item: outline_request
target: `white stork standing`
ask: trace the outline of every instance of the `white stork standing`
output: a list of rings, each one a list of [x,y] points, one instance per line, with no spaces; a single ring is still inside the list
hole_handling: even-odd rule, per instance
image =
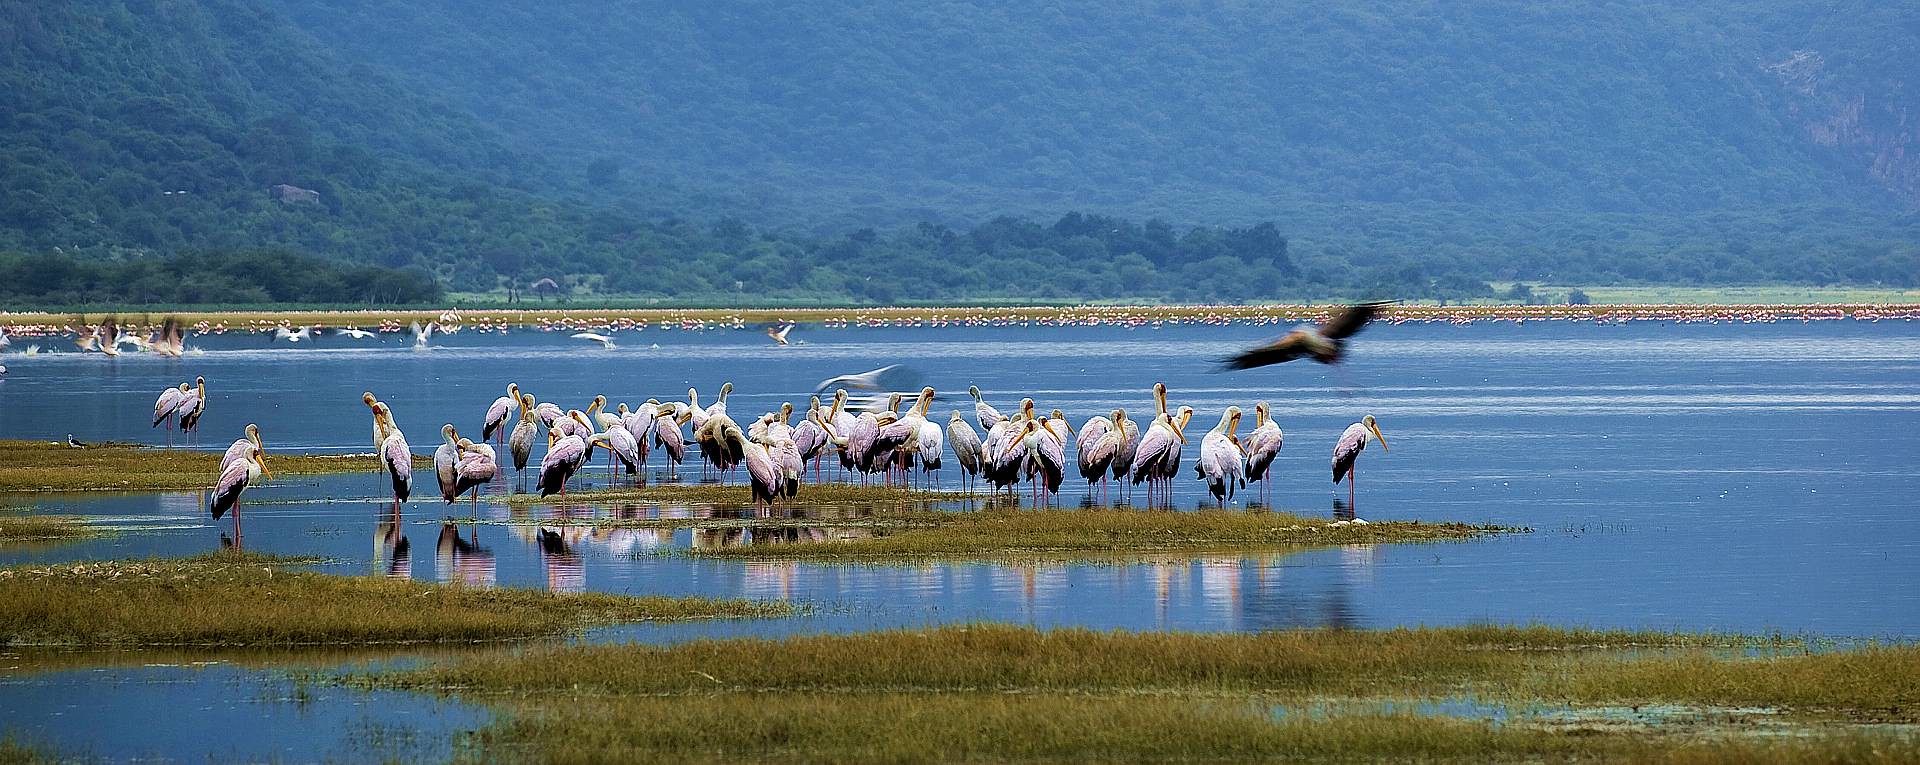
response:
[[[154,403],[152,427],[159,427],[165,422],[168,434],[168,445],[171,446],[173,426],[181,406],[191,398],[189,383],[182,383],[175,387],[170,387],[162,391]]]
[[[373,411],[375,433],[380,440],[376,455],[390,479],[394,498],[394,511],[398,512],[400,503],[406,501],[410,495],[412,472],[411,452],[404,435],[394,422],[390,409],[386,403],[375,400],[369,405]],[[367,393],[364,398],[372,399],[372,393]]]
[[[240,451],[236,459],[225,463],[215,487],[209,496],[212,516],[216,521],[231,509],[234,515],[234,540],[236,545],[242,542],[241,529],[240,504],[241,495],[252,483],[262,477],[271,478],[271,474],[264,463],[264,451],[258,441],[257,428],[249,424],[248,431],[249,438],[236,441],[234,446]]]
[[[951,442],[953,451],[961,468],[964,485],[962,489],[971,492],[973,480],[982,470],[982,445],[979,435],[967,422],[958,410],[952,412],[947,428],[947,440]]]
[[[510,382],[506,387],[507,395],[498,398],[488,406],[483,423],[482,442],[493,441],[497,432],[504,440],[504,427],[509,418],[520,405],[520,392],[516,382]]]
[[[1245,470],[1246,455],[1235,433],[1244,413],[1236,406],[1229,406],[1224,411],[1218,424],[1203,439],[1195,468],[1197,477],[1206,481],[1209,490],[1221,507],[1245,484]]]
[[[531,394],[521,393],[519,401],[519,418],[507,440],[508,447],[517,474],[524,470],[529,459],[532,446],[539,433],[539,426],[534,414],[534,398]]]
[[[477,517],[477,499],[480,487],[491,481],[498,474],[498,468],[495,451],[490,445],[473,443],[470,439],[462,438],[457,442],[459,458],[456,474],[455,499],[460,494],[472,490],[474,513]],[[455,500],[449,499],[450,504]]]
[[[1101,485],[1102,501],[1107,501],[1106,492],[1114,461],[1120,455],[1125,436],[1117,424],[1125,419],[1124,410],[1114,409],[1109,416],[1095,416],[1083,424],[1076,438],[1077,464],[1081,475],[1090,485],[1098,481]]]
[[[981,392],[977,386],[969,386],[969,395],[975,400],[975,411],[976,419],[982,429],[991,431],[994,426],[1006,418],[994,407],[984,401]]]
[[[443,443],[434,451],[433,460],[437,481],[443,500],[450,504],[458,497],[459,491],[457,487],[459,462],[461,455],[457,430],[450,422],[442,427]]]
[[[1357,512],[1355,500],[1357,477],[1357,459],[1369,441],[1369,435],[1379,440],[1383,452],[1388,451],[1387,444],[1372,414],[1366,414],[1362,420],[1347,427],[1333,449],[1331,462],[1333,481],[1336,485],[1344,478],[1349,482],[1349,507]]]
[[[1271,507],[1271,498],[1267,496],[1272,483],[1271,476],[1272,465],[1283,447],[1283,431],[1271,417],[1268,402],[1262,401],[1255,405],[1256,423],[1244,444],[1247,457],[1247,480],[1261,482],[1262,503]]]

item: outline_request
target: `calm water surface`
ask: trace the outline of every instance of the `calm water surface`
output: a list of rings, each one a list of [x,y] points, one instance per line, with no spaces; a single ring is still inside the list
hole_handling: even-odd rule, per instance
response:
[[[1920,324],[1844,322],[1769,325],[1559,324],[1374,327],[1339,371],[1302,363],[1242,373],[1213,373],[1211,361],[1273,332],[1259,327],[895,329],[797,329],[805,345],[776,349],[757,331],[621,333],[612,352],[544,332],[451,335],[430,351],[329,337],[299,349],[244,335],[192,338],[208,352],[184,359],[9,354],[0,390],[0,429],[7,437],[164,440],[145,426],[157,391],[199,374],[209,378],[206,448],[231,441],[246,422],[259,422],[271,451],[366,451],[370,426],[359,392],[377,391],[422,453],[436,444],[443,421],[477,432],[482,411],[511,379],[542,399],[582,408],[595,392],[632,404],[735,383],[730,409],[737,418],[804,401],[820,379],[898,362],[944,393],[933,414],[972,410],[964,388],[976,383],[1004,410],[1026,395],[1079,421],[1115,407],[1150,413],[1149,384],[1167,382],[1173,403],[1195,406],[1197,431],[1212,427],[1224,405],[1270,401],[1287,437],[1272,495],[1279,509],[1327,516],[1347,493],[1329,482],[1327,455],[1340,430],[1366,413],[1377,415],[1392,451],[1362,458],[1359,515],[1371,519],[1454,520],[1530,527],[1534,533],[1463,543],[1348,547],[1283,556],[1220,556],[1103,564],[856,566],[693,560],[665,553],[691,545],[782,542],[793,531],[601,531],[524,525],[447,528],[428,474],[397,519],[382,501],[382,478],[371,474],[277,481],[249,492],[244,539],[249,550],[329,555],[331,571],[557,589],[789,599],[812,607],[799,619],[624,628],[592,636],[618,640],[869,629],[975,620],[1135,629],[1249,630],[1326,625],[1369,627],[1490,621],[1607,627],[1791,632],[1848,637],[1920,638],[1920,367]],[[126,532],[98,542],[0,553],[0,562],[186,554],[218,548],[227,523],[212,524],[194,494],[39,500],[37,510],[88,515]],[[510,509],[482,498],[483,518],[728,515],[734,508],[650,505]],[[0,687],[0,708],[11,721],[61,687],[84,695],[87,684],[64,673]],[[1187,469],[1174,498],[1182,509],[1200,506],[1204,490]],[[1070,479],[1063,503],[1083,502],[1086,486]],[[187,759],[205,754],[190,746],[160,750]]]

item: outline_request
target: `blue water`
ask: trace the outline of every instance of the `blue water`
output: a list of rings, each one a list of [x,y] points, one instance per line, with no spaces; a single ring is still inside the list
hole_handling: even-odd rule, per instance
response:
[[[797,329],[805,345],[777,349],[755,330],[623,333],[612,352],[544,332],[452,335],[431,351],[328,337],[299,349],[238,335],[191,339],[208,352],[184,359],[10,354],[0,392],[0,429],[8,436],[163,441],[146,421],[160,388],[203,374],[210,380],[205,446],[225,446],[248,421],[260,424],[270,451],[367,451],[371,424],[359,392],[378,392],[423,454],[446,421],[477,432],[481,413],[511,379],[542,399],[582,408],[595,392],[632,404],[735,383],[729,410],[739,418],[804,400],[819,379],[898,362],[944,394],[934,414],[972,410],[964,388],[976,383],[1004,410],[1026,395],[1079,421],[1117,406],[1150,413],[1150,383],[1165,381],[1173,404],[1196,407],[1195,434],[1212,426],[1225,405],[1270,401],[1287,437],[1271,496],[1278,508],[1324,517],[1347,499],[1326,472],[1332,441],[1363,413],[1377,416],[1392,451],[1370,448],[1362,459],[1357,513],[1367,519],[1452,520],[1531,527],[1531,533],[1461,543],[1343,547],[1284,556],[1199,556],[1092,564],[863,566],[692,560],[662,552],[695,544],[763,543],[786,532],[612,531],[484,525],[445,532],[429,474],[396,520],[376,474],[281,480],[249,492],[244,526],[247,549],[330,556],[329,570],[512,586],[787,599],[810,607],[797,619],[620,628],[593,637],[616,640],[865,629],[971,620],[1144,629],[1246,630],[1323,625],[1371,627],[1480,621],[1920,639],[1920,394],[1920,324],[1834,321],[1800,324],[1603,325],[1558,323],[1378,326],[1360,337],[1343,369],[1299,363],[1248,372],[1215,373],[1211,361],[1274,331],[1263,327]],[[218,548],[229,524],[211,522],[193,494],[43,499],[40,510],[93,516],[126,532],[105,540],[0,554],[0,562],[183,554]],[[640,504],[623,507],[534,506],[519,518],[728,514],[738,509]],[[1186,509],[1208,501],[1188,469],[1173,501]],[[482,496],[481,517],[509,520],[515,512]],[[1064,505],[1085,501],[1086,485],[1069,479]],[[0,712],[27,703],[0,687]]]

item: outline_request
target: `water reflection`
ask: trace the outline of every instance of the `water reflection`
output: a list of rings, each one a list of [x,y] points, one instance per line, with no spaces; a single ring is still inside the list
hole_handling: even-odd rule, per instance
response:
[[[458,583],[467,586],[486,588],[494,586],[497,580],[497,562],[493,552],[478,544],[479,524],[471,526],[471,539],[462,539],[457,525],[449,522],[442,524],[436,548],[436,561],[435,570],[438,581],[443,584]]]
[[[585,570],[581,558],[573,549],[573,543],[589,537],[585,528],[569,526],[555,527],[542,526],[535,528],[541,560],[546,573],[547,588],[555,592],[583,592],[586,588]]]
[[[412,579],[412,563],[409,540],[404,533],[404,523],[400,511],[396,508],[390,510],[384,507],[379,510],[386,517],[377,523],[374,530],[374,553],[371,566],[374,572],[391,578],[402,579]]]

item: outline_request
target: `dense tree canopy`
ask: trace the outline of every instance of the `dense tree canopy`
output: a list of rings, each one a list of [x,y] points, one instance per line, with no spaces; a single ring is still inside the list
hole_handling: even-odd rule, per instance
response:
[[[1488,294],[1487,281],[1912,284],[1920,279],[1919,171],[1907,78],[1920,58],[1911,19],[1867,3],[1836,8],[1751,0],[1705,9],[1682,3],[1389,3],[1365,9],[1276,4],[885,2],[754,4],[320,0],[0,1],[0,242],[12,301],[200,302],[208,294],[314,302],[416,300],[425,290],[492,291],[551,277],[573,292],[701,300],[899,301],[1039,298],[1235,300],[1352,295],[1463,297]],[[324,280],[248,281],[230,265],[353,276],[385,287],[342,291]],[[197,286],[161,284],[187,272],[210,275]]]

